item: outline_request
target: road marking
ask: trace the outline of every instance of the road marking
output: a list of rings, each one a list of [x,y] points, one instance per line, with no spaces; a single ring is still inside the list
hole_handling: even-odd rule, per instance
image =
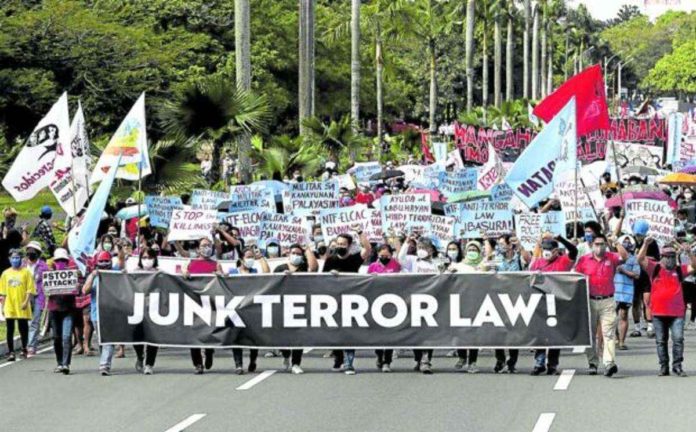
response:
[[[181,422],[170,428],[166,432],[179,432],[183,431],[190,426],[201,419],[207,415],[205,414],[194,414],[189,417]]]
[[[548,432],[550,429],[556,414],[554,413],[541,413],[536,423],[532,432]]]
[[[0,363],[0,368],[6,367],[24,361],[23,359],[19,358],[12,362],[8,362],[1,364]],[[36,352],[36,354],[41,354],[48,351],[52,350],[53,348],[54,347],[50,346]]]
[[[308,354],[313,351],[313,348],[308,348],[303,350],[303,354]]]
[[[53,350],[53,348],[54,347],[50,346],[36,352],[36,354],[40,354]]]
[[[572,379],[576,371],[573,369],[564,369],[558,379],[554,387],[554,390],[567,390]]]
[[[238,387],[237,386],[236,390],[248,390],[257,384],[261,382],[274,374],[277,370],[267,370]]]
[[[574,347],[572,351],[573,354],[580,354],[585,353],[586,348],[584,347]]]

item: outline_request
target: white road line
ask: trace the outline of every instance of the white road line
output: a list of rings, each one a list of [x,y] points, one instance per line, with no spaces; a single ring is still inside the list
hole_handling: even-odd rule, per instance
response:
[[[12,362],[6,362],[2,364],[0,364],[0,368],[6,367],[20,362],[24,360],[20,358],[19,358]],[[53,348],[54,347],[50,346],[36,352],[36,354],[40,354],[44,353],[53,349]]]
[[[40,354],[53,350],[53,346],[50,346],[43,349],[37,351],[36,354]]]
[[[267,370],[238,387],[237,386],[236,390],[248,390],[257,384],[261,382],[274,374],[277,370]]]
[[[554,387],[554,390],[567,390],[572,379],[576,371],[577,370],[571,369],[564,369],[558,379]]]
[[[585,353],[586,348],[584,347],[574,347],[572,351],[573,354],[580,354]]]
[[[19,362],[20,361],[22,360],[17,360],[14,362],[8,362],[1,364],[0,363],[0,368],[6,367]]]
[[[303,354],[308,354],[313,351],[313,348],[308,348],[303,350]]]
[[[201,419],[207,415],[205,414],[194,414],[181,422],[170,428],[166,432],[179,432],[183,431],[190,426]]]
[[[541,413],[536,423],[532,432],[548,432],[550,429],[556,414],[554,413]]]

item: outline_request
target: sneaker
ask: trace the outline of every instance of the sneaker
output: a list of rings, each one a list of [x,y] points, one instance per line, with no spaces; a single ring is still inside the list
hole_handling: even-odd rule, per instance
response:
[[[420,367],[420,371],[424,374],[429,375],[433,374],[432,368],[430,364],[431,363],[422,363]]]
[[[81,355],[84,354],[85,351],[83,346],[78,346],[73,350],[73,354],[77,355]]]
[[[446,353],[446,357],[455,357],[459,354],[457,354],[457,350],[451,350]]]
[[[209,356],[207,355],[206,354],[204,362],[205,368],[206,370],[210,370],[212,368],[213,362],[213,355],[212,352]]]
[[[504,362],[500,361],[497,361],[494,367],[494,373],[500,373],[505,367],[505,366]]]
[[[383,363],[378,360],[376,360],[376,368],[379,370],[381,370],[383,365]]]
[[[652,330],[648,330],[647,333],[647,337],[650,338],[655,338],[655,332]]]
[[[618,349],[623,351],[628,350],[628,347],[624,344],[619,344]]]
[[[641,337],[641,333],[640,330],[634,330],[630,333],[629,337]]]
[[[69,366],[64,366],[62,370],[63,375],[68,375],[70,374],[70,370]]]
[[[290,362],[290,358],[288,357],[284,357],[283,360],[283,366],[285,371],[289,371],[291,366]]]
[[[99,373],[100,371],[101,376],[109,376],[111,375],[110,370],[109,368],[104,366],[99,368]]]
[[[593,375],[597,375],[598,371],[598,369],[596,365],[592,364],[590,364],[588,368],[588,375],[595,376]]]
[[[264,354],[264,358],[271,358],[278,357],[278,351],[274,350],[270,351],[269,351]]]
[[[504,374],[516,374],[517,372],[516,368],[515,366],[507,365],[505,369],[503,371]]]
[[[381,369],[383,373],[391,373],[392,371],[390,367],[390,365],[385,363],[386,364],[383,364]]]
[[[618,368],[617,365],[614,364],[607,369],[605,370],[604,375],[606,377],[611,377],[618,372]]]
[[[203,365],[196,365],[195,367],[194,374],[198,375],[202,375],[204,372],[204,370]]]
[[[239,365],[235,367],[234,373],[237,375],[243,375],[244,373],[243,367],[240,365]]]
[[[141,359],[136,359],[135,365],[135,369],[137,372],[142,373],[143,371],[143,360]]]
[[[543,366],[535,366],[532,371],[531,374],[533,376],[538,376],[546,372],[546,367],[542,365]]]
[[[248,371],[249,373],[253,373],[256,372],[257,368],[257,364],[254,362],[255,363],[250,363],[248,367]]]
[[[414,371],[419,372],[421,370],[421,366],[420,363],[416,362],[416,364],[413,369]]]
[[[14,352],[10,352],[7,356],[7,360],[8,362],[12,362],[16,361],[16,357]]]
[[[471,374],[475,374],[479,372],[479,370],[476,365],[476,363],[471,363],[468,368],[467,373]]]
[[[147,364],[144,368],[144,372],[143,370],[144,375],[152,375],[154,374],[153,367],[148,365]]]
[[[344,370],[344,365],[342,364],[337,364],[335,362],[332,368],[332,371],[336,372],[340,372]]]
[[[21,360],[22,359],[27,359],[28,357],[28,351],[26,349],[22,349],[20,353]]]
[[[304,373],[303,369],[298,365],[293,365],[291,369],[292,374],[299,375]]]
[[[557,368],[553,367],[548,367],[546,374],[551,376],[552,375],[558,375],[560,374]]]
[[[97,352],[94,349],[90,348],[83,352],[85,356],[90,357],[92,357],[96,356]]]
[[[63,367],[62,365],[58,365],[53,371],[55,373],[62,373],[63,371]]]
[[[352,366],[347,366],[344,373],[347,375],[356,375],[356,371],[354,367]]]
[[[465,360],[460,358],[455,364],[454,367],[456,369],[463,369],[463,368],[465,364]]]
[[[687,377],[687,375],[680,366],[675,368],[672,368],[672,372],[673,372],[675,376],[682,377]]]
[[[669,368],[668,366],[662,366],[659,371],[658,376],[662,377],[664,376],[668,376],[670,375]]]

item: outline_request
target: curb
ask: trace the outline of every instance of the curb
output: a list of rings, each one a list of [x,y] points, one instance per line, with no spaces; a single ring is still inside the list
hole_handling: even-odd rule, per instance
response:
[[[0,359],[6,356],[8,353],[7,340],[2,340],[4,341],[0,341]],[[39,345],[38,350],[46,346],[52,339],[52,337],[48,337],[44,336],[43,338],[39,338]],[[19,336],[14,338],[15,344],[15,348],[21,347],[21,342]]]

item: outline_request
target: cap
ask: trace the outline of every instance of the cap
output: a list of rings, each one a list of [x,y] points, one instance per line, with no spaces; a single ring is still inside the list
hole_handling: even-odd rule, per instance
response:
[[[29,248],[37,250],[39,253],[43,253],[43,251],[40,243],[36,241],[31,241],[26,245],[26,249],[30,249]]]
[[[557,241],[552,239],[546,239],[542,241],[541,245],[542,249],[547,250],[551,250],[556,249],[560,246],[559,245]]]
[[[640,219],[635,221],[633,225],[632,230],[635,235],[640,235],[644,236],[647,235],[649,229],[649,225],[647,221]]]
[[[54,252],[53,259],[56,260],[69,260],[69,256],[67,250],[63,248],[57,248]]]
[[[103,252],[98,253],[97,257],[97,261],[104,261],[108,260],[111,261],[111,257],[112,258],[110,253],[106,251],[101,251]]]
[[[41,215],[52,215],[53,212],[50,206],[46,205],[41,208]]]

